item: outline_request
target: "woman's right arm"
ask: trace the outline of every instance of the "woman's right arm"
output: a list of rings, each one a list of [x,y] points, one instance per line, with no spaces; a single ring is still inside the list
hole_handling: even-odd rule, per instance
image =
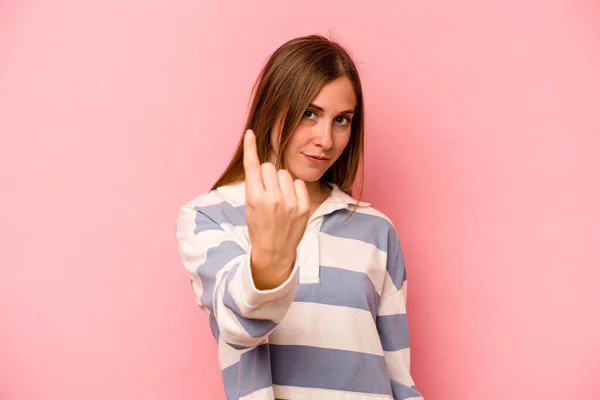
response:
[[[304,182],[298,179],[294,180],[289,172],[282,169],[277,171],[272,163],[267,162],[261,165],[258,158],[254,133],[248,129],[244,138],[245,214],[250,242],[249,252],[245,251],[213,220],[196,205],[190,204],[181,208],[178,220],[178,239],[181,256],[191,276],[200,303],[210,313],[218,328],[216,333],[221,335],[226,342],[237,347],[252,347],[261,343],[282,319],[293,300],[298,282],[296,260],[297,248],[304,234],[309,217],[310,199]]]
[[[297,284],[297,267],[293,268],[287,279],[275,288],[268,290],[257,290],[252,274],[250,262],[252,255],[252,247],[246,252],[221,226],[202,211],[203,207],[189,203],[180,208],[177,220],[177,239],[179,251],[185,268],[192,282],[198,305],[206,311],[217,327],[211,327],[216,338],[220,337],[230,345],[238,349],[258,346],[266,338],[282,319],[293,300]]]

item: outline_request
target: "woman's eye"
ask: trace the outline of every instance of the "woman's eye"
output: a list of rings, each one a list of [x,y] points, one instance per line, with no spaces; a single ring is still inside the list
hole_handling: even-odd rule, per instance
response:
[[[310,110],[306,110],[304,113],[303,117],[309,119],[311,119],[311,114],[315,114],[314,112]]]
[[[337,117],[336,120],[340,125],[346,125],[352,122],[351,121],[348,117]]]

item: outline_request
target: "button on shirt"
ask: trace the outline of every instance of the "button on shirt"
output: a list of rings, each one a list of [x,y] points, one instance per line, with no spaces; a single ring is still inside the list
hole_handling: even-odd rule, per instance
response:
[[[190,278],[197,303],[207,314],[212,333],[218,344],[218,357],[226,395],[228,399],[352,399],[422,399],[410,374],[410,350],[406,310],[407,278],[402,252],[395,228],[389,218],[366,203],[358,201],[331,182],[332,192],[309,219],[305,233],[297,249],[295,265],[288,279],[278,287],[270,290],[258,290],[253,283],[249,260],[252,251],[245,219],[245,187],[243,181],[223,186],[195,198],[180,208],[177,220],[176,235],[183,264]]]

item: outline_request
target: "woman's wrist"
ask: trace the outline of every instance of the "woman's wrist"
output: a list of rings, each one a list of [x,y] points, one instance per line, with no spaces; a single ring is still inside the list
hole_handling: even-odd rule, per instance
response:
[[[265,254],[257,249],[252,249],[251,256],[250,265],[253,279],[255,286],[258,290],[269,290],[278,287],[288,279],[293,269],[297,255],[290,256],[273,254]]]

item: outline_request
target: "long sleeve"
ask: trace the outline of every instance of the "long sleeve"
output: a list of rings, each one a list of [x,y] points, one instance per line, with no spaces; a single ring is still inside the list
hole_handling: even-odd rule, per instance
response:
[[[203,212],[216,205],[201,206],[196,202],[190,202],[179,209],[177,220],[176,235],[180,255],[193,287],[197,303],[208,315],[213,336],[219,341],[219,337],[233,347],[239,349],[255,347],[261,344],[282,319],[293,300],[297,285],[297,265],[288,279],[278,287],[270,290],[258,290],[253,281],[250,267],[251,245],[245,246],[232,232],[232,224],[218,223],[212,217],[217,214]],[[229,232],[223,228],[227,225]]]
[[[390,377],[394,400],[412,400],[423,399],[422,395],[418,392],[410,373],[410,345],[408,323],[406,311],[407,283],[404,261],[401,248],[394,230],[392,230],[388,242],[387,272],[376,320],[377,328],[383,348],[386,366]]]

